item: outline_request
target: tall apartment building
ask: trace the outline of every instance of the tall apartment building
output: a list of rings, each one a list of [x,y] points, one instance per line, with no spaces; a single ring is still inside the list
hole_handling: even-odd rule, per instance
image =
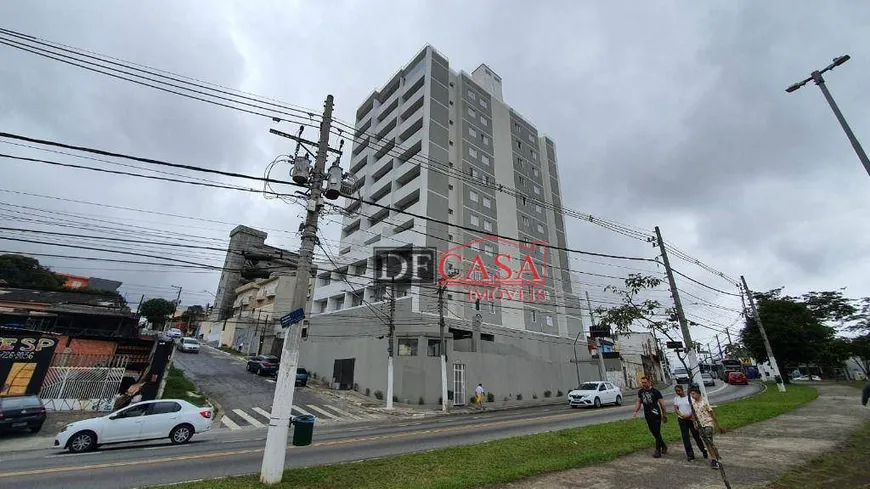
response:
[[[520,250],[526,252],[546,270],[545,296],[522,300],[477,295],[463,287],[450,287],[445,295],[449,331],[446,344],[454,404],[462,404],[479,382],[500,398],[562,390],[577,385],[573,341],[583,329],[575,279],[570,272],[565,234],[560,183],[554,142],[503,101],[501,77],[484,64],[471,73],[451,70],[448,59],[428,45],[382,87],[366,98],[357,110],[355,136],[349,171],[359,180],[361,198],[389,208],[353,201],[347,205],[335,269],[320,272],[316,282],[310,332],[301,352],[303,365],[342,385],[385,392],[389,293],[372,281],[374,248],[412,246],[437,248],[440,258],[446,253],[463,257],[450,259],[450,265],[465,275],[477,256],[490,272],[498,270],[495,258],[500,253],[512,253],[511,268],[518,271]],[[434,284],[396,285],[395,322],[396,349],[395,392],[400,399],[436,403],[440,395],[438,307]],[[582,377],[587,381],[597,375],[583,341],[578,349]]]

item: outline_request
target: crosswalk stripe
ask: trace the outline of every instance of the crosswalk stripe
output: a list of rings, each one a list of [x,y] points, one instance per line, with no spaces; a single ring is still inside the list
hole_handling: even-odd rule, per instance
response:
[[[221,423],[231,430],[237,430],[241,429],[240,426],[225,415],[221,418]]]
[[[311,413],[297,406],[292,406],[292,410],[294,410],[301,414],[302,415],[313,416]]]
[[[328,404],[324,404],[324,407],[332,410],[343,416],[358,420],[362,419],[364,419],[360,417],[342,410],[334,406]]]
[[[240,417],[250,424],[255,427],[260,428],[264,427],[264,424],[259,421],[245,412],[241,409],[234,409],[233,412]]]
[[[339,419],[339,417],[315,405],[307,405],[307,407],[333,419]]]
[[[253,407],[252,409],[259,414],[263,416],[268,419],[272,418],[271,417],[271,413],[259,407]]]

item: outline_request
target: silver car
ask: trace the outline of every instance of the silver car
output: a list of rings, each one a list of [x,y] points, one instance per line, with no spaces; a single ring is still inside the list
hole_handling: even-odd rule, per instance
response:
[[[198,353],[200,349],[200,345],[199,341],[194,338],[190,337],[184,337],[179,340],[176,347],[179,351],[184,352]]]
[[[709,373],[702,373],[701,376],[704,386],[709,387],[715,386],[715,380],[713,376]]]

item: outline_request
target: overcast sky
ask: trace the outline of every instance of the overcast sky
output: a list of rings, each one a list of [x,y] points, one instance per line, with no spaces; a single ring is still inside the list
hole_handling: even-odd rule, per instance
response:
[[[870,95],[866,89],[870,60],[870,12],[861,1],[815,4],[787,2],[552,2],[370,1],[360,2],[71,2],[33,1],[0,3],[0,26],[318,110],[328,92],[335,96],[337,118],[352,122],[357,105],[428,43],[448,57],[452,69],[470,72],[483,61],[502,77],[505,100],[556,142],[566,207],[647,229],[660,225],[666,239],[687,253],[735,278],[743,274],[757,291],[782,286],[791,294],[846,287],[850,296],[870,295],[867,255],[870,247],[870,181],[818,89],[812,84],[790,95],[783,89],[844,53],[853,59],[827,76],[828,85],[859,138],[870,144]],[[0,130],[172,161],[259,175],[277,154],[293,151],[287,141],[267,134],[271,121],[102,76],[0,45]],[[199,244],[222,246],[234,222],[270,230],[269,243],[296,249],[300,208],[254,194],[137,179],[0,159],[0,189],[95,202],[98,206],[0,192],[0,220],[12,226],[80,233],[81,229],[44,226],[19,219],[86,220],[91,225],[124,227],[140,238],[190,236]],[[174,297],[170,284],[184,287],[183,303],[206,303],[217,286],[217,273],[147,269],[141,265],[40,258],[58,271],[123,280],[131,303],[140,295]],[[582,250],[655,257],[653,247],[568,217],[569,246]],[[132,257],[0,240],[0,249],[128,259]],[[710,285],[735,293],[735,287],[695,266],[672,257],[676,268]],[[685,290],[728,308],[739,308],[739,299],[709,292],[683,280]],[[707,307],[694,313],[725,327],[738,319],[735,312]],[[86,161],[1,144],[0,151],[82,164]],[[222,264],[221,252],[171,250],[175,256]],[[575,269],[621,275],[631,270],[574,260]],[[218,221],[206,222],[133,212],[107,206],[128,207]],[[594,299],[605,297],[602,279],[584,278]],[[132,246],[128,249],[166,253],[166,248]],[[326,236],[337,240],[337,225],[327,224]],[[714,332],[701,328],[696,335],[706,341]],[[53,210],[50,214],[11,205]]]

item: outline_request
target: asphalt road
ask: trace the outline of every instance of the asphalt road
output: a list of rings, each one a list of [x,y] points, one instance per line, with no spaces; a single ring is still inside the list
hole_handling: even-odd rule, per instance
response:
[[[44,450],[14,453],[0,458],[0,486],[21,489],[83,488],[102,489],[132,488],[192,480],[259,472],[265,437],[264,429],[241,432],[206,433],[198,436],[189,445],[175,446],[165,443],[108,448],[85,454],[74,455]],[[314,443],[307,447],[289,447],[286,466],[290,468],[385,456],[601,423],[630,418],[633,406],[577,410],[562,406],[539,407],[461,415],[441,416],[412,422],[372,423],[340,426],[336,425],[315,429]],[[715,404],[746,396],[761,389],[759,385],[730,386],[710,396]]]
[[[275,386],[273,378],[259,376],[246,370],[246,361],[239,357],[233,356],[209,347],[204,347],[199,354],[175,352],[173,363],[211,399],[218,403],[221,408],[215,427],[237,430],[247,427],[260,428],[268,424]],[[294,395],[294,415],[313,415],[328,424],[334,422],[373,419],[373,416],[357,408],[350,407],[331,399],[327,400],[323,399],[310,387],[297,386]]]

